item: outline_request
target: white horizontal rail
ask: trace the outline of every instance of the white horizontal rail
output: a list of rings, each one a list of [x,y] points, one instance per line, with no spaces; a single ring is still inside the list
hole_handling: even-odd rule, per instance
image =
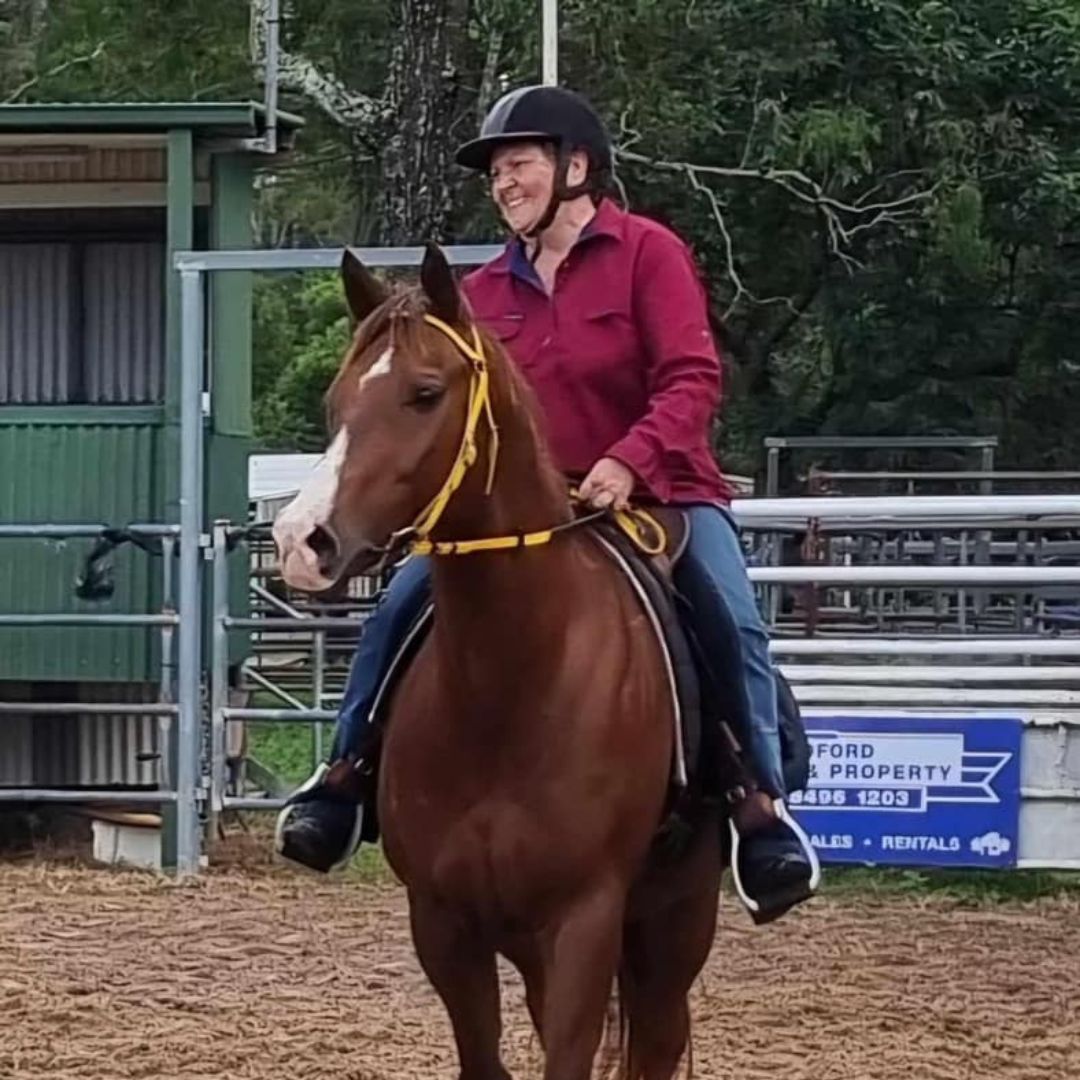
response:
[[[982,481],[1005,480],[1032,480],[1058,482],[1080,479],[1080,471],[986,470],[872,471],[867,472],[845,471],[813,470],[810,475],[815,479],[860,480],[874,481],[879,480],[977,480]]]
[[[914,656],[926,655],[939,656],[989,656],[994,655],[1017,656],[1080,656],[1080,638],[990,638],[972,636],[962,639],[914,638],[901,638],[891,639],[823,637],[804,639],[775,639],[769,644],[775,656],[856,655],[881,656],[895,655]]]
[[[760,528],[765,523],[795,519],[840,520],[870,519],[876,522],[918,520],[951,520],[1031,517],[1063,517],[1080,520],[1080,494],[1059,495],[1015,495],[822,497],[735,499],[731,508],[740,523]]]
[[[1080,566],[1073,567],[961,566],[957,567],[880,565],[866,566],[837,566],[812,564],[800,566],[754,567],[749,568],[751,580],[763,584],[813,584],[843,586],[874,585],[967,587],[972,586],[994,587],[1006,591],[1025,586],[1080,585]]]
[[[876,665],[795,664],[780,666],[784,674],[792,683],[820,682],[871,684],[906,683],[1013,683],[1020,684],[1043,683],[1076,683],[1080,689],[1080,665],[1027,666],[1017,665],[896,665],[892,666]]]
[[[886,704],[908,707],[923,706],[941,707],[978,705],[999,708],[1007,706],[1060,707],[1080,707],[1080,690],[993,688],[845,685],[804,685],[794,684],[793,689],[798,702],[805,705]]]

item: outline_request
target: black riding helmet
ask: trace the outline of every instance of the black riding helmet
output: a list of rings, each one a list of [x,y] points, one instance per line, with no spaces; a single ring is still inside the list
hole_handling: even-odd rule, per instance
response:
[[[508,93],[498,100],[485,117],[479,137],[461,146],[454,156],[458,164],[483,172],[489,169],[492,156],[499,147],[516,142],[533,141],[554,144],[558,158],[553,197],[544,215],[531,232],[533,236],[547,228],[557,211],[560,202],[586,194],[598,196],[613,165],[613,152],[610,138],[598,114],[582,96],[565,88],[543,85],[523,87]],[[576,150],[584,150],[589,160],[588,175],[583,183],[571,187],[566,183],[570,156]]]

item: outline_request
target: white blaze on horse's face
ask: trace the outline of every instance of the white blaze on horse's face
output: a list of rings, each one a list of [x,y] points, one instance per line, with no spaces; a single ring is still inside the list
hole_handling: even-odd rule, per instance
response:
[[[373,379],[387,375],[391,373],[394,351],[392,346],[388,346],[373,365],[359,377],[359,385],[361,389]]]
[[[322,591],[332,586],[335,580],[321,564],[319,551],[310,541],[318,529],[331,536],[330,521],[334,509],[341,477],[341,471],[348,449],[348,431],[342,426],[297,496],[278,514],[273,526],[273,536],[277,546],[283,578],[290,587],[308,591]]]

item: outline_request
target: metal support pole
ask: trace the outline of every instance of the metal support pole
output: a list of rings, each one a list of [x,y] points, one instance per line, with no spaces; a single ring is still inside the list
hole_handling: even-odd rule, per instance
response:
[[[770,445],[767,449],[766,476],[766,497],[772,499],[779,495],[779,478],[780,448]],[[781,590],[777,587],[765,588],[764,598],[767,624],[771,628],[776,628],[779,619],[781,598]],[[775,531],[767,535],[767,548],[770,554],[769,564],[777,567],[780,563],[780,551],[781,535]]]
[[[957,592],[958,629],[961,634],[967,634],[967,591],[962,588]],[[964,567],[968,566],[968,530],[962,530],[960,538],[960,547],[959,556],[960,566]]]
[[[314,634],[313,649],[313,674],[312,709],[317,710],[322,710],[325,688],[326,636],[324,631],[319,631]],[[321,723],[316,723],[313,728],[313,763],[316,767],[323,761],[323,727]]]
[[[161,658],[159,688],[159,697],[162,702],[173,701],[173,681],[175,674],[174,648],[176,631],[175,624],[162,625],[160,638]],[[163,614],[176,617],[176,605],[174,591],[174,572],[173,561],[175,554],[175,540],[171,537],[167,537],[162,540],[162,585],[161,608]]]
[[[129,716],[175,715],[178,709],[174,704],[159,702],[129,703],[95,702],[44,702],[0,701],[0,714],[11,714],[31,716],[84,715]]]
[[[266,17],[265,126],[265,152],[272,154],[277,153],[277,126],[280,36],[280,0],[269,0]]]
[[[201,577],[202,483],[201,468],[203,371],[202,366],[203,320],[202,276],[198,271],[182,271],[181,275],[181,379],[180,514],[181,536],[179,576],[180,611],[178,681],[178,748],[176,768],[176,871],[180,876],[198,872],[201,846],[198,814],[201,700]]]
[[[227,524],[217,521],[213,531],[211,655],[210,691],[211,755],[211,814],[215,815],[222,810],[226,786],[226,727],[223,710],[228,706],[228,633],[225,626],[225,618],[228,614],[228,567]],[[215,835],[212,817],[210,835]]]
[[[162,625],[160,636],[160,668],[158,698],[161,703],[174,703],[177,671],[176,664],[176,648],[177,624]],[[175,572],[176,540],[172,535],[162,538],[162,582],[161,613],[176,617]],[[159,716],[157,723],[157,737],[158,755],[156,765],[156,779],[159,788],[169,788],[174,772],[169,759],[174,715]],[[163,826],[169,819],[167,814],[163,819]],[[175,803],[175,788],[171,793]]]
[[[984,587],[1003,594],[1018,587],[1080,587],[1080,566],[1019,567],[1002,565],[985,567],[964,565],[958,567],[884,564],[867,566],[807,564],[800,566],[752,566],[747,570],[751,581],[760,584],[798,585],[811,583],[831,587],[845,586],[860,587],[915,588],[946,587],[970,588]]]
[[[109,804],[158,806],[171,804],[175,799],[175,793],[170,791],[153,792],[109,789],[101,790],[75,790],[70,788],[52,789],[22,788],[0,788],[0,803],[24,803],[28,802]]]
[[[541,0],[542,8],[542,82],[546,85],[558,85],[558,0]]]

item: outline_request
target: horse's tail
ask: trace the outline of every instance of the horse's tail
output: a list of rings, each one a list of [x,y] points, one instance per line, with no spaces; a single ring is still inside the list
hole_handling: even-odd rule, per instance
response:
[[[605,1022],[601,1051],[599,1074],[600,1080],[634,1080],[630,1072],[630,1018],[622,991],[623,973],[620,971],[613,985]]]
[[[639,1064],[632,1061],[633,1015],[627,1004],[627,990],[624,971],[620,971],[614,986],[605,1023],[599,1074],[600,1080],[642,1080],[644,1075]],[[692,1020],[687,1017],[687,1039],[683,1060],[685,1065],[684,1080],[693,1080],[694,1072],[693,1033]]]

